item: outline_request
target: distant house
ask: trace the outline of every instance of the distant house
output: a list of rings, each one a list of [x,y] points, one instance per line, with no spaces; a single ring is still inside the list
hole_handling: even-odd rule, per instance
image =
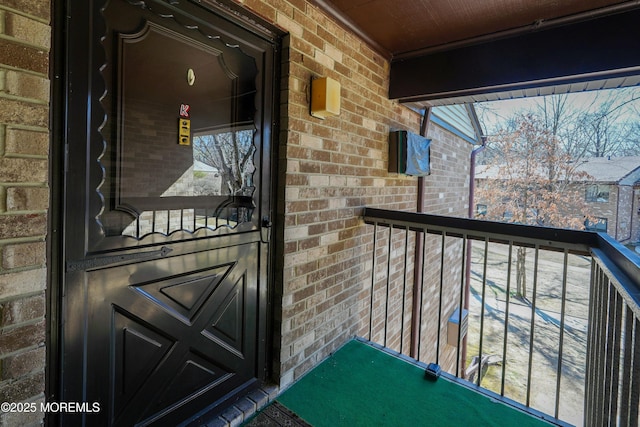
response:
[[[589,215],[590,219],[585,220],[585,228],[589,230],[607,233],[622,243],[632,243],[640,241],[640,155],[635,157],[601,158],[590,158],[583,161],[581,165],[576,168],[576,172],[582,172],[589,176],[575,183],[584,195],[585,212],[579,212],[568,207],[567,214],[579,217]],[[479,167],[474,179],[477,187],[491,185],[499,180],[498,173],[499,168],[495,166],[489,167]],[[487,201],[477,200],[475,207],[476,216],[481,217],[488,211]],[[505,220],[510,217],[505,212]]]
[[[592,214],[598,221],[588,221],[586,225],[587,229],[606,232],[622,243],[631,243],[640,241],[640,223],[639,219],[640,199],[640,156],[608,158],[589,158],[578,169],[585,172],[592,178],[591,182],[585,185],[584,196]]]

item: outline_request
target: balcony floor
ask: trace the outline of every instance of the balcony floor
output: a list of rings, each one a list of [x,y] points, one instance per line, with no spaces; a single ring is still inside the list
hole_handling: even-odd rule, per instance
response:
[[[435,383],[424,378],[424,366],[389,351],[360,340],[352,340],[336,352],[278,397],[277,401],[315,427],[356,426],[415,426],[419,425],[440,426],[476,425],[495,426],[516,425],[520,427],[553,425],[493,398],[457,383],[455,379],[445,374]],[[264,425],[256,418],[248,425]]]

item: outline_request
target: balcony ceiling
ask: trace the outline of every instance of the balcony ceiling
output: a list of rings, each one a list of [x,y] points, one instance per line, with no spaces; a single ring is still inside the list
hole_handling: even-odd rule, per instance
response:
[[[597,0],[329,0],[315,0],[316,4],[363,38],[371,47],[391,60],[390,97],[419,106],[437,105],[636,85],[640,83],[640,57],[638,53],[640,1]],[[437,73],[437,82],[424,83]],[[462,66],[467,77],[459,79]],[[454,84],[445,83],[452,75]],[[472,77],[479,69],[480,77]]]

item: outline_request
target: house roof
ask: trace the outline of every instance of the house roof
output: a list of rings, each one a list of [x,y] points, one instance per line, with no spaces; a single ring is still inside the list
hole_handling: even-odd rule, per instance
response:
[[[592,176],[594,181],[605,183],[619,183],[623,185],[631,185],[640,179],[640,156],[631,156],[627,157],[606,157],[588,158],[576,169],[583,171]]]
[[[580,165],[576,169],[577,172],[584,172],[589,175],[589,178],[579,180],[607,184],[633,185],[640,180],[640,156],[630,156],[628,157],[605,157],[589,158],[582,160]],[[499,176],[499,171],[500,167],[495,165],[478,165],[476,171],[475,179],[497,179]],[[540,169],[540,174],[544,175],[544,171]]]
[[[418,0],[312,0],[316,5],[326,11],[344,26],[355,32],[372,48],[391,60],[389,98],[412,103],[418,108],[430,106],[503,99],[640,85],[640,51],[636,44],[640,37],[640,2],[613,0],[454,0],[440,1]]]

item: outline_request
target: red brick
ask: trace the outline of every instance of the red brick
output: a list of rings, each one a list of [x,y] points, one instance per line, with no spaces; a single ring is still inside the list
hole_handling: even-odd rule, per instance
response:
[[[0,361],[1,370],[0,371],[0,380],[5,381],[3,380],[18,378],[33,372],[42,370],[45,365],[46,350],[44,346],[36,348],[5,358]]]
[[[0,39],[0,64],[7,65],[19,69],[31,71],[38,73],[42,75],[48,75],[49,59],[48,52],[44,50],[15,43],[5,39]]]
[[[311,238],[299,241],[298,246],[299,246],[299,250],[305,250],[317,247],[320,245],[320,238],[318,237],[314,237],[312,238]]]
[[[49,192],[47,188],[37,187],[9,187],[7,190],[7,197],[6,206],[8,211],[13,211],[44,210],[48,208],[48,201]]]
[[[324,233],[327,231],[327,227],[326,223],[323,223],[319,224],[309,225],[309,235],[315,235]]]
[[[46,260],[45,255],[46,248],[44,242],[33,242],[31,243],[8,244],[3,247],[1,251],[1,265],[3,269],[11,269],[30,266],[43,266]]]
[[[46,216],[42,214],[26,214],[22,215],[0,215],[0,239],[4,239],[43,236],[46,234],[46,227],[47,225]]]
[[[50,13],[51,5],[50,0],[31,0],[27,1],[23,0],[3,0],[3,5],[9,8],[23,12],[34,17],[40,18],[46,21],[50,20]]]
[[[0,303],[0,327],[4,327],[21,323],[45,317],[45,298],[44,294],[40,294],[33,296]]]
[[[15,352],[28,347],[40,345],[44,343],[45,339],[45,323],[44,320],[36,324],[32,324],[15,328],[8,330],[2,330],[0,333],[0,355]]]
[[[245,2],[245,6],[250,9],[255,13],[259,15],[269,21],[275,22],[276,16],[276,10],[270,5],[265,2],[258,0],[248,0]]]
[[[44,392],[45,383],[44,376],[44,370],[8,383],[0,387],[0,402],[19,402],[40,394]]]
[[[49,137],[48,133],[22,129],[9,126],[6,127],[5,151],[5,155],[9,154],[12,155],[26,155],[47,156],[49,149]]]
[[[50,28],[48,25],[29,18],[22,15],[6,12],[5,17],[5,34],[9,36],[24,42],[36,45],[46,50],[50,49]]]

